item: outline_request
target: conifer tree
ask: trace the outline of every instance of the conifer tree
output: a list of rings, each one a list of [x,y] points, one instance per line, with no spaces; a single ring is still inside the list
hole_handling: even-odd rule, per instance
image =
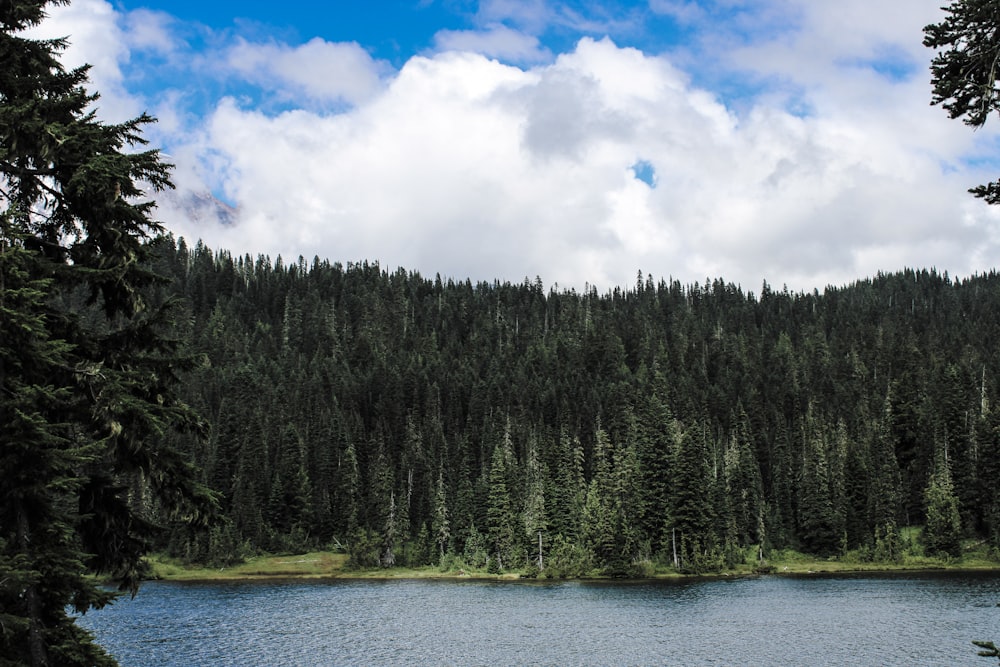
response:
[[[997,86],[997,63],[1000,58],[1000,44],[995,37],[999,11],[995,0],[955,0],[945,7],[946,17],[941,22],[924,27],[924,45],[937,51],[931,63],[933,91],[931,104],[942,105],[952,119],[961,118],[965,124],[975,128],[983,127],[992,113],[1000,111],[1000,91]],[[969,191],[991,204],[1000,204],[1000,180],[973,188]]]
[[[661,370],[657,369],[653,373],[652,387],[649,394],[642,402],[637,416],[639,468],[644,492],[644,502],[640,510],[640,525],[646,536],[657,549],[664,541],[664,518],[670,510],[670,490],[673,474],[670,465],[674,457],[678,427],[666,402],[668,390],[665,377]]]
[[[805,434],[799,505],[799,532],[802,543],[807,551],[823,555],[831,555],[837,552],[840,545],[835,507],[831,496],[829,463],[822,435],[817,427],[811,427]]]
[[[442,561],[448,551],[451,538],[451,534],[443,469],[439,473],[435,493],[434,512],[432,530],[435,540],[439,548],[439,556]]]
[[[1000,410],[989,408],[978,423],[979,438],[982,446],[978,474],[980,482],[978,492],[988,541],[994,549],[1000,550],[1000,484],[996,481],[1000,479]]]
[[[112,663],[74,623],[67,610],[85,611],[106,604],[112,597],[86,576],[89,570],[107,574],[135,593],[156,519],[176,517],[198,520],[210,514],[214,499],[196,480],[195,469],[162,437],[172,427],[200,429],[201,423],[175,395],[178,373],[193,366],[180,352],[180,342],[166,337],[173,303],[157,300],[154,288],[162,280],[147,269],[149,246],[143,243],[163,231],[149,216],[154,202],[144,199],[140,186],[156,191],[169,187],[168,170],[157,151],[143,150],[142,128],[153,120],[145,115],[121,124],[102,124],[91,109],[98,96],[85,91],[88,67],[66,71],[58,61],[66,40],[33,40],[22,32],[42,21],[48,1],[11,0],[0,3],[0,234],[0,424],[0,614],[0,652],[7,660],[33,665],[91,665]],[[133,505],[128,499],[128,488],[143,488],[157,504]]]
[[[503,444],[499,443],[494,448],[489,471],[489,496],[487,510],[487,533],[490,547],[491,563],[499,571],[511,566],[511,559],[516,541],[516,517],[507,483],[508,471],[508,457]]]
[[[750,438],[748,417],[740,407],[735,431],[725,455],[725,483],[729,506],[732,512],[739,547],[760,541],[763,524],[764,510],[762,482],[758,465]]]
[[[882,418],[878,424],[871,444],[872,472],[869,501],[869,518],[873,533],[876,560],[896,561],[902,557],[898,518],[901,490],[900,471],[895,454],[895,444],[891,431],[893,416],[891,396],[886,396]]]
[[[545,492],[548,475],[547,467],[539,460],[537,439],[533,434],[529,440],[526,465],[526,493],[522,519],[527,545],[543,544],[548,531],[548,517],[546,506]],[[535,556],[539,569],[542,569],[542,556],[537,552]]]
[[[665,539],[670,539],[672,549],[675,544],[680,566],[684,567],[691,563],[707,556],[715,547],[715,539],[712,530],[714,515],[712,503],[714,488],[709,448],[703,424],[699,422],[686,429],[681,436],[672,468],[676,471],[672,490],[671,507],[665,532]]]
[[[925,498],[927,506],[926,523],[921,537],[928,554],[955,557],[961,556],[961,545],[962,529],[958,506],[958,500],[955,494],[949,466],[943,455],[939,455],[932,475],[925,492]]]

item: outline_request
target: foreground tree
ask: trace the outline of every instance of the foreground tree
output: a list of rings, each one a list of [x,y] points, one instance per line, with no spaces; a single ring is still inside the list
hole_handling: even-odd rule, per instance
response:
[[[962,118],[964,123],[975,128],[982,127],[993,112],[1000,111],[1000,92],[997,88],[998,61],[1000,61],[1000,3],[995,0],[956,0],[943,9],[947,14],[943,21],[924,27],[924,45],[938,51],[931,64],[933,91],[931,104],[942,106],[952,119]],[[970,189],[970,192],[991,204],[1000,204],[1000,180]]]
[[[106,574],[134,594],[142,574],[142,561],[157,521],[178,518],[200,522],[212,512],[213,496],[196,482],[194,467],[164,443],[163,434],[172,427],[198,429],[199,421],[171,392],[179,371],[191,363],[180,355],[178,343],[164,336],[173,304],[156,298],[157,277],[145,269],[146,241],[162,231],[149,217],[153,203],[141,200],[140,184],[157,191],[169,186],[168,169],[156,151],[136,152],[148,115],[117,125],[101,124],[90,109],[97,96],[86,92],[87,67],[66,72],[57,59],[66,42],[26,39],[22,31],[39,23],[49,2],[42,0],[6,0],[0,3],[0,166],[0,425],[0,651],[4,664],[55,665],[99,665],[115,663],[74,622],[67,609],[83,612],[106,605],[114,596],[97,586],[88,573]]]

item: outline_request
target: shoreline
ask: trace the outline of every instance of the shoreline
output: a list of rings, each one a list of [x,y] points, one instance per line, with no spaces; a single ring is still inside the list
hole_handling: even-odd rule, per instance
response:
[[[885,576],[915,576],[979,574],[1000,576],[1000,562],[975,559],[971,562],[921,562],[894,564],[888,563],[848,563],[836,560],[802,559],[791,561],[771,561],[765,569],[752,564],[716,573],[686,574],[670,571],[659,572],[652,575],[620,578],[601,575],[568,577],[524,576],[520,571],[497,574],[480,571],[442,571],[437,567],[349,570],[345,568],[347,556],[326,552],[278,556],[261,556],[231,567],[209,568],[186,565],[155,557],[150,559],[151,575],[145,580],[172,583],[264,583],[280,581],[369,581],[376,582],[412,580],[517,582],[528,583],[580,582],[591,583],[616,583],[685,582],[771,576],[803,578]]]

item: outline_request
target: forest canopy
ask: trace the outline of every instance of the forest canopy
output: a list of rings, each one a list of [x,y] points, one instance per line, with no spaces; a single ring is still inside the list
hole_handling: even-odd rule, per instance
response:
[[[901,555],[900,527],[929,523],[936,527],[927,551],[954,556],[960,538],[978,536],[1000,546],[1000,505],[998,501],[997,335],[1000,324],[1000,277],[994,273],[957,280],[931,270],[908,270],[810,293],[792,293],[765,285],[757,295],[721,280],[689,285],[638,275],[634,287],[603,292],[545,289],[540,279],[516,283],[455,281],[372,264],[238,257],[181,240],[158,243],[156,269],[174,278],[173,289],[187,300],[186,341],[209,362],[187,376],[185,398],[214,424],[208,440],[176,442],[199,462],[207,484],[222,496],[225,521],[207,536],[175,532],[169,550],[194,560],[224,560],[242,552],[342,545],[358,566],[438,563],[443,557],[493,569],[531,567],[541,547],[556,571],[627,573],[648,562],[672,563],[685,570],[713,569],[741,560],[748,549],[794,548],[826,556],[855,550],[863,559],[894,560]]]

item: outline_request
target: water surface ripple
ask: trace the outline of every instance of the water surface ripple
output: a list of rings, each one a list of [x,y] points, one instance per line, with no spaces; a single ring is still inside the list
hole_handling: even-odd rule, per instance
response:
[[[728,665],[977,665],[986,660],[977,656],[971,639],[1000,640],[1000,576],[952,575],[947,576],[834,578],[768,577],[710,581],[621,583],[448,581],[357,581],[200,584],[147,583],[135,600],[122,600],[107,609],[87,614],[80,620],[125,667],[216,665],[306,666],[311,665]]]

